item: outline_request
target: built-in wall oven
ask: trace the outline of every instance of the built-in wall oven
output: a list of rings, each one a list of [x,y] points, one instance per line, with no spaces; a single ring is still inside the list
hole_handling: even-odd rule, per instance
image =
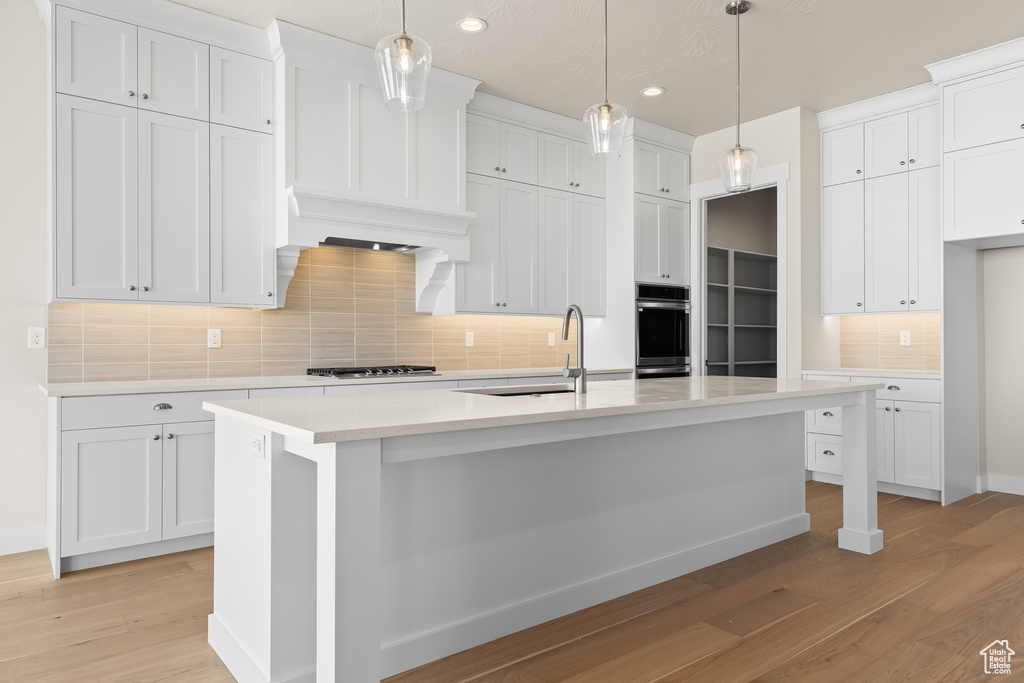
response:
[[[638,378],[653,377],[685,377],[691,375],[690,340],[690,315],[691,307],[688,287],[636,283],[636,372]]]

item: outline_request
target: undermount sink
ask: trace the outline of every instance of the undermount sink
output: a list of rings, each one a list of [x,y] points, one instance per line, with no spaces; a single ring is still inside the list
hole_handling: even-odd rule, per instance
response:
[[[546,394],[574,393],[574,389],[565,385],[544,385],[542,386],[520,386],[492,387],[455,390],[464,393],[499,396],[538,396]]]

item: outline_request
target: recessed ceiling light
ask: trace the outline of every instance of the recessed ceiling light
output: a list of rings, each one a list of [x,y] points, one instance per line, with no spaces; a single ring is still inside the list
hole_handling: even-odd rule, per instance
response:
[[[474,17],[466,17],[457,21],[457,25],[462,31],[474,33],[484,31],[487,27],[487,22],[482,19]]]
[[[650,97],[654,97],[662,94],[665,92],[665,88],[660,86],[650,86],[642,89],[641,93],[646,96]]]

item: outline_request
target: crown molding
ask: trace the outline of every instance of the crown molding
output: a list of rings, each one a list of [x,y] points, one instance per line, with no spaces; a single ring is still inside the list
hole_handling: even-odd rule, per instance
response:
[[[939,99],[939,88],[933,83],[925,83],[916,86],[817,113],[819,129],[823,130],[890,115],[938,103]]]
[[[1006,42],[925,66],[936,84],[945,84],[951,81],[966,77],[978,75],[982,72],[1020,65],[1024,64],[1024,37]]]

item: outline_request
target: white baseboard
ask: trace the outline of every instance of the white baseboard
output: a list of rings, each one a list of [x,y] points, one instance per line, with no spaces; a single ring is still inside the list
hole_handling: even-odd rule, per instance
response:
[[[61,558],[61,572],[67,572],[90,568],[190,550],[214,545],[214,535],[212,531],[208,533],[137,545]]]
[[[0,556],[38,550],[46,548],[46,524],[37,526],[0,530]]]
[[[941,501],[941,492],[936,490],[885,482],[877,482],[877,488],[878,492],[933,501]],[[828,473],[808,471],[810,480],[842,486],[842,475],[836,475]]]
[[[982,482],[983,490],[1019,495],[1024,495],[1024,477],[1012,475],[1006,475],[989,473],[982,476]]]
[[[240,683],[270,683],[271,679],[267,677],[240,645],[228,629],[215,614],[209,614],[208,619],[208,642],[220,658],[234,678]],[[273,683],[316,683],[316,671],[310,671],[302,674],[289,676],[284,678],[278,677],[273,679]]]
[[[381,652],[381,675],[387,677],[498,638],[644,588],[651,586],[808,531],[810,527],[810,514],[802,513],[770,524],[684,551],[493,612],[402,641],[384,645]]]

